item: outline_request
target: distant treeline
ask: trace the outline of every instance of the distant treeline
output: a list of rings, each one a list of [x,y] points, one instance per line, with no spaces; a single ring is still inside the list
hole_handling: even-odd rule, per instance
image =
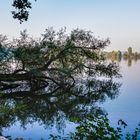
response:
[[[119,63],[122,59],[125,60],[129,60],[127,61],[132,60],[138,61],[136,60],[140,59],[140,53],[136,52],[134,52],[132,51],[132,47],[130,47],[126,50],[128,51],[122,52],[119,50],[118,51],[104,52],[104,54],[107,59],[111,59],[113,61],[119,61]]]

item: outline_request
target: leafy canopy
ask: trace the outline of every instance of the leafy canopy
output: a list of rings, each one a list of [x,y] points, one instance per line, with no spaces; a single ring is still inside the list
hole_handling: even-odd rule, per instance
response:
[[[115,76],[119,76],[119,69],[115,63],[109,63],[105,61],[101,54],[102,49],[109,44],[109,39],[103,40],[94,37],[90,31],[86,31],[78,29],[73,30],[68,36],[65,29],[61,29],[61,30],[57,32],[52,29],[54,28],[48,28],[45,32],[40,39],[36,40],[31,38],[27,35],[26,31],[22,32],[20,39],[16,39],[10,43],[5,42],[1,42],[1,52],[0,65],[2,66],[0,69],[0,88],[2,92],[9,92],[13,93],[21,91],[26,91],[23,89],[27,89],[26,92],[33,92],[41,89],[42,88],[47,87],[48,91],[52,92],[56,89],[61,87],[67,89],[74,85],[80,83],[78,82],[82,77],[94,79],[94,77],[99,76],[103,76],[111,78]]]
[[[32,8],[31,3],[29,0],[14,0],[12,5],[15,9],[15,11],[12,11],[13,17],[14,18],[19,20],[21,24],[23,21],[27,21],[29,16],[29,9],[31,9]]]

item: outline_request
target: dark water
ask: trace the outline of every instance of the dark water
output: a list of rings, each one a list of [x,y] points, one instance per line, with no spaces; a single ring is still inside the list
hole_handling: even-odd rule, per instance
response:
[[[90,97],[85,99],[81,98],[76,99],[61,97],[61,99],[53,97],[48,98],[40,97],[33,98],[31,97],[20,99],[21,98],[16,99],[10,98],[12,99],[3,99],[1,102],[1,107],[4,106],[2,112],[6,113],[2,116],[4,116],[3,121],[0,128],[4,136],[8,136],[6,135],[12,136],[13,139],[19,137],[21,137],[25,139],[29,139],[38,140],[42,138],[44,139],[48,139],[50,134],[65,136],[70,132],[74,132],[77,125],[72,122],[70,122],[70,118],[74,116],[79,117],[84,117],[84,114],[89,113],[93,113],[97,111],[101,113],[104,112],[108,113],[108,117],[110,120],[111,126],[116,127],[118,119],[122,119],[127,122],[128,126],[125,130],[124,133],[127,131],[132,132],[137,125],[140,121],[140,80],[139,73],[140,61],[132,62],[132,66],[128,65],[126,61],[121,61],[120,63],[122,78],[118,80],[123,85],[118,89],[120,90],[108,93],[108,99],[102,96],[94,101],[91,101]],[[10,105],[12,106],[8,111]]]

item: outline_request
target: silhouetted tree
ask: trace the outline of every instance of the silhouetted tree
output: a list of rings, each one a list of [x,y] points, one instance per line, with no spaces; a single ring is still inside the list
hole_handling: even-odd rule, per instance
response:
[[[128,53],[126,52],[124,52],[123,57],[124,60],[127,60],[128,56]]]
[[[134,56],[134,60],[137,61],[138,59],[138,52],[135,52],[133,58]]]
[[[116,51],[112,51],[111,54],[111,60],[114,61],[116,60],[117,56],[117,52]]]
[[[132,57],[132,47],[129,47],[128,50],[128,57]]]
[[[117,54],[117,61],[119,61],[120,63],[122,56],[122,55],[121,51],[118,51]]]
[[[15,11],[12,11],[13,17],[14,18],[19,20],[21,24],[23,21],[27,21],[29,16],[29,9],[31,9],[32,8],[31,3],[29,0],[14,0],[12,5],[15,9]]]

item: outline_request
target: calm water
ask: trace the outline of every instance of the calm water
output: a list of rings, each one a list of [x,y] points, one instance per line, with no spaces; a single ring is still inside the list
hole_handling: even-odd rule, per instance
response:
[[[120,64],[122,76],[123,76],[121,80],[122,81],[122,85],[120,89],[120,95],[114,100],[109,100],[105,102],[102,106],[105,108],[108,113],[108,116],[112,125],[115,126],[117,125],[117,120],[122,119],[126,121],[128,125],[128,126],[126,129],[126,131],[133,132],[135,127],[137,126],[140,121],[140,77],[139,75],[140,61],[135,62],[134,60],[131,65],[130,67],[126,61],[122,61]]]
[[[66,113],[68,108],[65,108],[65,105],[59,105],[55,104],[52,108],[47,105],[45,107],[42,100],[36,100],[36,103],[38,103],[38,107],[36,107],[33,103],[35,102],[31,100],[32,104],[31,103],[31,108],[25,109],[28,110],[26,118],[23,125],[25,128],[21,126],[21,122],[20,121],[16,121],[14,120],[19,120],[18,118],[19,116],[14,116],[17,117],[12,120],[12,118],[8,120],[11,125],[8,127],[3,129],[3,134],[7,136],[7,135],[12,136],[13,139],[17,137],[22,137],[25,139],[29,139],[38,140],[42,138],[47,139],[48,139],[49,135],[52,134],[57,134],[66,135],[70,132],[74,132],[76,124],[73,123],[68,121],[69,116],[71,116],[70,112]],[[127,127],[126,131],[133,132],[134,129],[140,121],[140,77],[139,75],[140,61],[134,62],[133,61],[131,66],[128,66],[127,62],[125,61],[120,62],[120,63],[122,78],[118,80],[123,84],[121,85],[119,94],[114,100],[108,99],[103,103],[99,103],[99,107],[101,107],[106,110],[107,113],[110,120],[111,125],[115,127],[117,126],[117,120],[122,119],[128,123],[128,127]],[[39,110],[38,115],[37,113],[35,114],[33,110]],[[19,106],[20,117],[22,118],[22,112],[20,112],[20,108]],[[53,115],[52,115],[53,110],[54,110],[59,109],[55,112],[55,110]],[[46,125],[43,122],[47,121]],[[20,103],[19,104],[17,100],[17,105],[21,104]],[[47,112],[45,113],[43,117],[43,112]],[[51,124],[55,124],[52,126],[51,128]],[[51,112],[48,111],[50,108]],[[52,117],[54,116],[58,116],[56,117]],[[30,124],[29,122],[28,120],[30,120]],[[24,114],[23,117],[25,117]],[[47,120],[46,118],[47,115]]]

